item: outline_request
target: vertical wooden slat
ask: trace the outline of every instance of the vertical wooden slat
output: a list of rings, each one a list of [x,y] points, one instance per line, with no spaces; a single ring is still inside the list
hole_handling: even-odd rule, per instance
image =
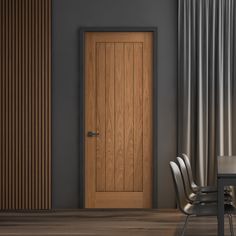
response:
[[[105,145],[106,137],[106,125],[105,120],[104,118],[106,113],[105,110],[106,99],[105,88],[106,84],[105,83],[105,76],[106,64],[105,66],[106,57],[105,53],[106,47],[105,43],[97,43],[96,50],[96,67],[97,79],[96,83],[97,111],[97,131],[99,132],[99,136],[97,137],[96,152],[96,190],[99,191],[105,191],[106,184],[105,180],[106,178],[105,174],[106,164]]]
[[[39,207],[39,160],[39,120],[38,105],[39,93],[38,89],[39,85],[39,15],[38,6],[39,0],[35,0],[36,8],[35,14],[36,18],[35,29],[36,29],[35,40],[35,66],[35,111],[35,146],[36,144],[35,153],[35,179],[36,177],[35,184],[35,200],[37,210]]]
[[[52,4],[51,0],[49,0],[48,3],[48,19],[47,17],[48,23],[48,36],[47,40],[49,44],[47,52],[48,54],[48,80],[47,80],[49,85],[48,94],[48,107],[49,105],[48,114],[48,120],[49,124],[48,131],[48,157],[49,155],[48,162],[48,174],[47,172],[48,180],[48,185],[49,183],[48,190],[48,197],[49,201],[48,208],[51,208],[51,190],[52,192],[51,183],[51,14],[52,10],[51,6]]]
[[[18,73],[19,87],[18,86],[19,92],[19,121],[18,125],[19,133],[18,131],[19,138],[18,136],[19,144],[19,167],[18,165],[19,173],[18,181],[19,183],[19,200],[18,198],[19,204],[19,209],[21,209],[23,208],[22,203],[22,188],[23,184],[22,177],[22,148],[23,144],[22,139],[22,98],[22,70],[23,70],[21,62],[22,62],[22,19],[22,5],[23,4],[19,3],[19,43],[18,47],[19,53],[19,69]]]
[[[4,118],[5,110],[5,77],[4,79],[5,71],[5,1],[1,1],[1,25],[2,27],[0,28],[1,32],[1,72],[1,121],[1,190],[2,188],[1,195],[1,205],[0,209],[3,209],[3,205],[5,205],[5,174],[3,170],[4,170],[5,166],[4,159],[5,159],[4,155],[5,147],[5,116]]]
[[[6,4],[7,9],[6,10],[7,14],[6,19],[6,58],[6,99],[6,155],[5,153],[6,157],[6,207],[9,208],[9,15],[10,9],[9,5],[9,1],[7,1]]]
[[[143,158],[142,160],[143,154],[143,134],[142,136],[143,128],[143,122],[142,118],[143,110],[142,111],[143,105],[142,95],[143,91],[143,72],[142,68],[143,64],[142,58],[143,60],[143,52],[142,43],[135,43],[134,46],[134,101],[134,191],[142,191],[143,181]]]
[[[13,0],[12,3],[12,117],[11,121],[12,127],[12,187],[11,185],[12,191],[12,209],[15,209],[15,197],[14,197],[16,193],[15,190],[15,178],[16,180],[15,171],[16,167],[15,162],[16,158],[16,153],[15,149],[16,145],[15,140],[15,122],[16,112],[15,99],[16,91],[15,87],[16,75],[16,69],[15,71],[16,65],[16,52],[15,45],[16,33],[15,14],[15,0]]]
[[[45,180],[46,178],[45,185],[45,195],[48,195],[48,190],[49,186],[48,181],[49,181],[48,176],[48,162],[49,158],[48,151],[49,153],[48,145],[49,141],[48,132],[49,128],[48,119],[48,112],[49,108],[48,103],[48,71],[49,61],[48,54],[49,44],[48,40],[45,40],[45,124],[46,122],[45,128],[46,132],[45,137],[45,158],[46,162],[45,167]],[[49,27],[47,23],[45,26],[45,38],[48,38],[48,33]],[[45,9],[45,18],[47,22],[49,16],[48,11],[48,5]],[[48,198],[46,198],[45,201],[46,207],[48,207],[49,203]]]
[[[106,85],[105,91],[106,101],[105,110],[106,108],[105,114],[106,112],[106,142],[105,146],[106,150],[105,157],[106,155],[106,191],[114,191],[114,170],[115,172],[114,165],[114,112],[114,43],[106,43],[106,75],[105,73],[106,78],[105,87]]]
[[[16,152],[15,151],[15,119],[16,115],[15,110],[15,96],[16,92],[15,87],[15,82],[16,72],[15,67],[16,67],[15,63],[16,59],[15,41],[16,37],[15,16],[15,0],[13,0],[12,7],[12,14],[13,12],[12,20],[12,41],[11,39],[12,45],[12,117],[11,121],[12,125],[12,186],[11,184],[12,192],[12,209],[15,209],[15,199],[14,197],[16,193],[15,190],[15,166]]]
[[[32,111],[32,84],[31,80],[32,76],[32,66],[33,68],[32,59],[32,2],[33,1],[29,0],[28,5],[29,3],[28,10],[29,11],[28,18],[28,34],[29,50],[28,54],[29,58],[28,75],[28,120],[28,171],[28,176],[29,180],[28,185],[29,186],[28,195],[29,202],[28,203],[28,209],[32,209],[32,173],[31,175],[32,169],[32,121],[31,117]]]
[[[21,62],[22,68],[22,81],[21,79],[22,87],[22,93],[21,102],[22,100],[21,106],[22,110],[21,117],[21,124],[22,130],[21,134],[22,146],[22,163],[21,167],[22,179],[22,208],[25,209],[25,203],[26,197],[25,192],[26,192],[25,173],[25,169],[24,169],[26,165],[25,162],[25,89],[26,91],[25,84],[26,71],[25,69],[26,65],[25,58],[25,15],[25,10],[26,4],[25,6],[25,1],[22,1],[22,36],[21,34],[22,39],[21,43],[22,51],[22,58]]]
[[[9,102],[8,113],[9,111],[8,118],[8,136],[9,140],[8,147],[8,168],[9,182],[8,186],[9,194],[9,204],[8,206],[11,210],[12,206],[12,126],[11,122],[12,118],[12,0],[9,0],[9,21],[8,28],[9,26],[8,32],[9,30],[9,44],[8,42],[9,51],[8,60],[9,58],[8,71],[8,90]]]
[[[125,88],[124,81],[125,83],[124,76],[124,44],[122,43],[115,43],[115,191],[124,191],[124,136],[124,94]]]
[[[29,131],[28,124],[29,123],[28,116],[28,112],[29,114],[28,107],[28,99],[29,89],[28,85],[29,75],[29,55],[28,57],[29,51],[29,46],[28,48],[29,42],[29,34],[28,25],[29,5],[29,0],[24,0],[26,1],[25,12],[25,58],[25,104],[25,115],[24,119],[25,125],[25,135],[24,133],[25,139],[25,166],[24,164],[25,172],[25,182],[26,186],[25,191],[25,204],[24,208],[27,209],[29,209],[29,178],[28,174],[29,164],[29,155],[28,136],[28,129]]]
[[[7,81],[7,109],[6,113],[7,117],[6,118],[7,136],[7,150],[6,154],[7,162],[7,182],[8,180],[7,189],[7,194],[6,198],[8,208],[10,205],[10,170],[9,166],[10,158],[10,147],[9,149],[10,143],[10,131],[9,133],[10,127],[10,90],[9,86],[10,82],[10,43],[10,32],[9,28],[10,22],[10,1],[8,1],[8,7],[7,26],[8,30],[7,35],[7,69],[7,73],[6,77]]]
[[[38,159],[39,161],[38,165],[39,171],[38,169],[39,183],[39,197],[38,208],[42,210],[42,170],[42,123],[42,108],[41,110],[42,102],[42,5],[42,1],[39,1],[38,4],[38,8],[39,20],[38,18],[39,25],[39,29],[38,27],[39,32],[38,35],[39,43],[38,47],[39,59],[38,63],[39,65],[38,76],[39,74],[38,87],[38,133],[38,143],[39,149],[38,147],[39,153],[38,152],[39,157]]]
[[[134,175],[134,157],[133,159],[134,153],[134,125],[133,123],[134,109],[133,103],[134,99],[133,78],[133,66],[134,62],[133,51],[133,43],[125,43],[124,48],[125,46],[125,119],[124,117],[125,123],[125,191],[133,191]]]
[[[85,131],[86,143],[85,150],[88,156],[85,163],[86,168],[85,173],[87,177],[85,180],[85,188],[86,196],[85,207],[94,207],[95,205],[94,197],[94,193],[96,189],[96,183],[93,178],[96,168],[95,163],[93,158],[96,154],[96,140],[87,136],[87,131],[96,129],[96,121],[95,110],[93,109],[88,112],[88,108],[85,112],[86,117],[88,117],[86,121],[85,127]],[[86,73],[85,87],[90,89],[85,91],[86,96],[85,105],[87,107],[95,107],[96,103],[94,99],[94,94],[96,93],[95,72],[96,67],[95,58],[96,46],[92,43],[92,39],[93,38],[89,37],[89,33],[85,35],[86,39],[85,50],[88,54],[85,60],[85,75]],[[92,146],[94,148],[89,148]],[[88,115],[91,114],[91,116]]]
[[[143,205],[149,207],[151,206],[152,198],[152,170],[152,166],[147,164],[152,162],[152,149],[153,151],[151,139],[153,135],[153,120],[152,107],[153,87],[152,80],[148,79],[153,77],[153,53],[152,55],[153,41],[152,34],[148,32],[145,36],[143,47],[143,60],[145,63],[143,69],[143,105],[143,120],[143,171],[146,175],[143,175],[143,192],[149,193],[146,198],[143,199]]]
[[[2,143],[2,192],[3,194],[2,205],[1,209],[5,209],[3,208],[6,207],[6,165],[5,167],[6,161],[6,117],[5,119],[6,111],[6,63],[7,65],[6,58],[6,4],[5,0],[4,0],[2,4],[3,4],[3,15],[2,26],[3,34],[2,38],[3,38],[2,46],[3,50],[2,55],[3,55],[2,66],[2,105],[3,109],[2,116],[2,128],[3,132]]]
[[[16,79],[16,97],[15,95],[16,101],[16,110],[15,125],[16,131],[15,135],[16,149],[16,164],[15,168],[16,172],[15,179],[16,177],[16,184],[15,188],[16,190],[15,197],[15,201],[16,209],[19,209],[19,122],[18,124],[19,118],[19,74],[19,49],[18,45],[19,41],[19,3],[20,2],[16,1],[16,8],[15,12],[16,16],[16,38],[15,45],[16,55],[15,53],[16,61],[16,65],[15,69],[16,75],[15,81]]]
[[[41,129],[42,133],[42,158],[42,170],[41,168],[42,184],[41,188],[42,190],[42,204],[41,208],[44,209],[45,209],[45,200],[44,196],[45,194],[45,185],[44,183],[45,179],[44,174],[45,176],[45,170],[44,172],[45,166],[45,154],[44,150],[45,138],[45,125],[44,127],[45,121],[45,113],[44,108],[45,86],[44,88],[45,80],[45,52],[45,46],[44,42],[45,32],[44,34],[45,28],[45,2],[46,1],[42,0],[42,29],[41,34],[42,46],[41,44],[42,52],[42,93],[42,109],[41,113],[42,127]]]
[[[0,114],[3,114],[3,104],[2,93],[3,95],[2,86],[3,86],[2,79],[2,75],[3,57],[3,48],[2,44],[3,40],[3,28],[1,27],[0,30],[0,67],[0,104]],[[0,115],[0,156],[2,156],[2,140],[3,136],[2,115]],[[0,27],[1,25],[2,26],[3,20],[3,1],[1,1],[0,4]],[[0,193],[0,211],[2,207],[3,194],[2,190]],[[2,177],[2,173],[0,173],[0,189],[3,189]],[[0,158],[0,170],[2,170],[2,158]]]
[[[36,19],[36,6],[35,1],[32,1],[32,70],[31,75],[33,79],[32,80],[31,92],[32,96],[32,100],[31,104],[32,110],[32,118],[31,116],[32,124],[32,140],[31,144],[32,146],[32,153],[31,151],[32,159],[32,167],[31,165],[32,171],[31,170],[32,180],[32,207],[33,209],[37,208],[36,205],[36,187],[35,180],[36,182],[35,171],[36,173],[35,164],[36,159],[35,156],[36,156],[35,153],[36,146],[35,141],[35,125],[36,127],[35,118],[35,82],[36,84],[35,77],[35,63],[36,65],[35,53],[36,43],[35,45],[36,37],[35,25]]]
[[[0,87],[0,178],[0,209],[47,209],[51,207],[51,115],[51,24],[51,0],[45,0],[41,1],[37,0],[1,0],[0,5]]]

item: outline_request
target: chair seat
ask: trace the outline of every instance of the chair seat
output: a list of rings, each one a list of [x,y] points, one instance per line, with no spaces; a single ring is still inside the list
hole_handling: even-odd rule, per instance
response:
[[[195,186],[193,187],[192,185],[192,188],[195,193],[197,192],[206,193],[217,193],[218,191],[217,186],[206,186],[198,187],[200,186]],[[231,189],[228,189],[228,188],[224,190],[226,194],[227,193],[230,193],[231,191]]]
[[[215,186],[203,186],[202,188],[201,186],[199,190],[203,193],[217,192],[217,187]]]
[[[194,202],[197,203],[216,203],[218,198],[217,193],[206,193],[208,194],[200,193],[196,194],[192,193],[189,195],[189,199],[194,203]],[[232,197],[229,193],[225,193],[224,195],[224,199],[225,203],[229,203],[232,202]]]
[[[213,193],[204,194],[200,193],[194,194],[195,193],[191,193],[189,196],[189,199],[196,203],[196,202],[200,203],[204,202],[203,203],[205,202],[206,203],[212,203],[217,202],[217,194]]]
[[[209,194],[197,194],[196,197],[196,201],[203,202],[209,202],[209,203],[213,202],[217,202],[217,194],[213,194],[207,193]]]
[[[184,211],[189,215],[202,216],[217,216],[218,212],[218,209],[217,204],[199,204],[195,205],[191,204],[187,204],[185,207]],[[231,214],[235,213],[235,208],[230,204],[226,204],[224,205],[225,209],[225,213],[227,214]]]

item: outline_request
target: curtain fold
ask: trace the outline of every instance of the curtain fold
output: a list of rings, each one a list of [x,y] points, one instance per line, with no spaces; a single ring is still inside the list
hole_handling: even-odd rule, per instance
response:
[[[191,159],[196,179],[200,185],[205,185],[214,184],[216,179],[216,164],[217,156],[221,155],[236,155],[235,141],[236,133],[236,128],[233,121],[236,119],[236,105],[235,98],[236,90],[235,86],[236,70],[236,5],[234,0],[179,0],[178,4],[178,154],[186,153]]]

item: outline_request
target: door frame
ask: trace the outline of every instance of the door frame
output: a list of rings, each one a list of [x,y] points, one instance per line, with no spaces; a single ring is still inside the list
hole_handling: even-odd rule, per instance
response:
[[[79,185],[79,208],[85,208],[85,138],[84,134],[85,122],[85,95],[84,70],[85,62],[84,64],[85,52],[84,48],[85,42],[85,36],[84,38],[86,32],[153,32],[153,140],[153,160],[152,199],[152,208],[158,208],[157,200],[158,194],[158,186],[157,188],[158,180],[158,149],[157,145],[158,133],[158,113],[157,78],[157,27],[81,27],[79,30],[79,115],[79,147]]]

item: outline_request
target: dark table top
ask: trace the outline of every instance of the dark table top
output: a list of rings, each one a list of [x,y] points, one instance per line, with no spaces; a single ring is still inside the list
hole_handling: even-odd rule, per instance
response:
[[[231,177],[236,177],[236,156],[218,156],[217,161],[217,175],[218,177],[222,177],[226,176],[228,177],[233,176]]]

